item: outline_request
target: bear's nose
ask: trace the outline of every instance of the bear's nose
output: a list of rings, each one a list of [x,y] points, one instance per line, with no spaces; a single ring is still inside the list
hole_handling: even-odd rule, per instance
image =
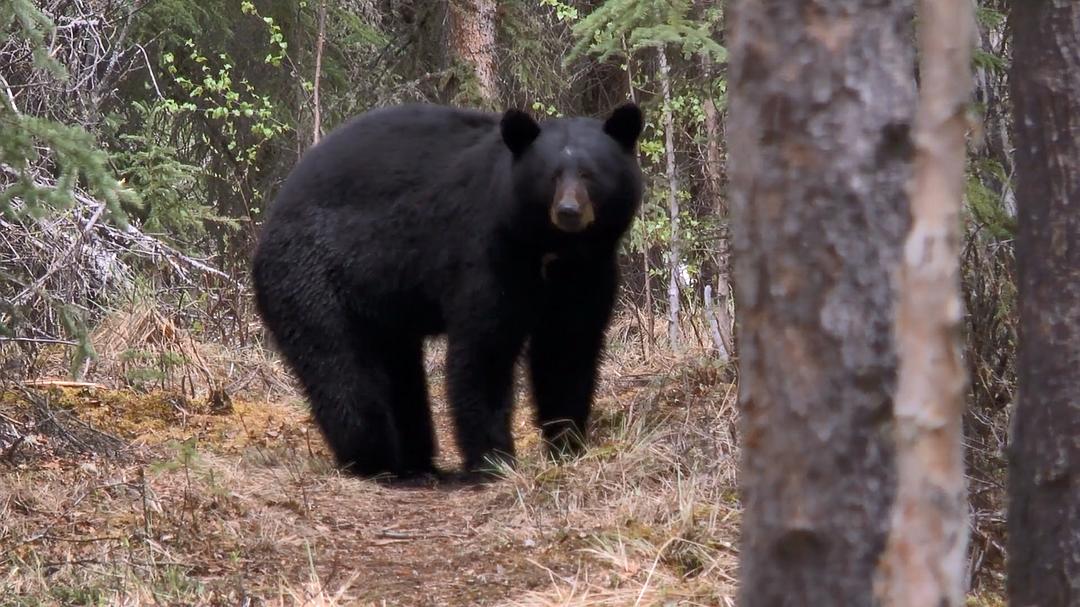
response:
[[[554,222],[559,229],[568,232],[577,232],[584,228],[584,223],[582,210],[580,205],[575,201],[571,199],[560,202],[556,207],[555,212]]]
[[[581,219],[581,210],[579,205],[573,200],[567,200],[559,203],[556,211],[559,221],[575,222]]]

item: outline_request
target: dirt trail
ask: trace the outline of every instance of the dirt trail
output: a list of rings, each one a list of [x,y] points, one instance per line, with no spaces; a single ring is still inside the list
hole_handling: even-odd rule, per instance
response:
[[[301,398],[236,400],[226,407],[167,393],[143,395],[91,387],[52,388],[29,400],[21,393],[0,393],[0,573],[0,596],[17,597],[14,604],[219,605],[591,605],[730,604],[737,507],[733,497],[735,456],[725,407],[731,408],[735,392],[711,371],[646,388],[642,381],[603,385],[590,449],[583,459],[558,467],[542,460],[526,405],[520,405],[513,426],[521,459],[515,477],[486,484],[435,482],[385,485],[342,475],[335,469]],[[433,389],[441,468],[456,469],[458,461],[439,389]]]
[[[324,589],[347,587],[344,593],[354,601],[393,605],[492,605],[552,584],[551,572],[573,576],[573,540],[552,544],[531,538],[527,529],[509,527],[506,523],[514,517],[516,504],[505,480],[487,484],[441,481],[382,484],[351,479],[329,470],[323,478],[314,478],[304,513],[297,513],[294,525],[305,527],[321,557],[316,567]],[[439,412],[437,427],[442,446],[441,466],[447,470],[458,466],[445,414]],[[310,565],[302,563],[309,571],[297,570],[295,576],[310,572]]]
[[[42,401],[51,420],[34,419],[8,395],[4,419],[42,434],[9,451],[9,466],[0,470],[0,515],[16,517],[0,531],[0,563],[23,564],[0,579],[0,588],[39,601],[44,593],[64,604],[76,597],[114,596],[108,577],[138,573],[147,587],[121,590],[119,597],[172,598],[179,604],[225,604],[254,599],[256,605],[275,597],[284,604],[491,605],[552,584],[551,571],[573,575],[574,541],[547,542],[509,524],[518,508],[507,482],[472,484],[449,481],[383,485],[341,475],[328,464],[330,458],[301,402],[236,402],[228,415],[203,413],[169,395],[135,396],[127,393],[85,389],[54,391]],[[121,453],[66,453],[67,441],[93,446],[91,426],[128,441]],[[175,562],[187,588],[162,589],[153,562]],[[456,466],[444,413],[437,414],[443,467]],[[141,549],[119,557],[123,543],[144,543]],[[32,566],[32,562],[49,564],[43,571]]]
[[[645,369],[614,362],[604,369],[587,452],[579,459],[555,466],[541,458],[525,395],[519,394],[514,430],[520,460],[513,477],[486,485],[442,482],[385,485],[345,476],[336,470],[302,399],[297,396],[234,395],[231,403],[205,397],[189,399],[173,391],[143,394],[88,385],[44,386],[28,391],[0,386],[0,606],[76,605],[249,606],[292,605],[565,607],[704,605],[733,606],[738,520],[735,391],[729,370],[706,362]],[[429,367],[442,469],[454,470],[458,465],[436,362]]]
[[[529,558],[545,561],[545,551],[527,547],[534,544],[518,542],[491,532],[485,525],[499,507],[495,488],[471,489],[463,488],[441,489],[422,488],[377,490],[370,495],[347,501],[355,510],[343,512],[328,507],[312,513],[318,524],[330,529],[334,539],[328,541],[327,549],[346,559],[343,567],[355,568],[350,594],[358,598],[391,604],[436,605],[470,605],[493,604],[502,599],[550,584],[549,576]],[[332,586],[335,580],[334,563],[328,567],[325,583]]]

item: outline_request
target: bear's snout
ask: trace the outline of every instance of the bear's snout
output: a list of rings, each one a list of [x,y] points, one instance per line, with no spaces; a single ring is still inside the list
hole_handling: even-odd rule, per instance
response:
[[[557,205],[555,222],[558,227],[566,231],[574,232],[581,229],[583,221],[580,205],[576,201],[571,200],[561,202]]]
[[[585,187],[576,180],[564,180],[560,184],[553,204],[550,211],[550,219],[553,225],[561,231],[573,233],[582,231],[592,223],[595,217],[594,212]]]

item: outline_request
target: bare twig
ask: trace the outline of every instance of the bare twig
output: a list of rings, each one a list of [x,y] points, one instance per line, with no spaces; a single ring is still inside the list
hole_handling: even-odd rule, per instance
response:
[[[143,45],[135,43],[134,47],[137,48],[144,60],[146,68],[156,94],[159,99],[164,99],[164,96],[160,89],[158,82],[149,58]]]
[[[35,338],[31,337],[0,337],[0,342],[21,342],[26,343],[49,344],[64,345],[73,346],[78,345],[78,342],[68,340],[44,337]]]
[[[65,252],[54,260],[50,268],[27,288],[12,299],[12,304],[21,305],[29,295],[38,291],[52,275],[56,273],[70,258],[89,234],[101,216],[106,206],[104,203],[99,203],[88,221],[75,240]]]

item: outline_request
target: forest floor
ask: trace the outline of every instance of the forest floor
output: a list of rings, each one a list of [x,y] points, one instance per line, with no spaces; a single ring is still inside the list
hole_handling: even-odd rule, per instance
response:
[[[294,393],[262,398],[250,393],[227,400],[184,397],[179,390],[136,391],[54,383],[30,389],[11,387],[0,394],[0,605],[53,605],[733,605],[738,517],[733,385],[728,370],[706,362],[668,361],[665,368],[630,368],[615,356],[605,365],[589,451],[580,459],[559,465],[543,460],[523,389],[515,424],[520,463],[505,479],[485,484],[440,483],[385,485],[341,475],[334,467],[301,398]],[[458,464],[443,401],[437,351],[429,364],[443,468]]]

